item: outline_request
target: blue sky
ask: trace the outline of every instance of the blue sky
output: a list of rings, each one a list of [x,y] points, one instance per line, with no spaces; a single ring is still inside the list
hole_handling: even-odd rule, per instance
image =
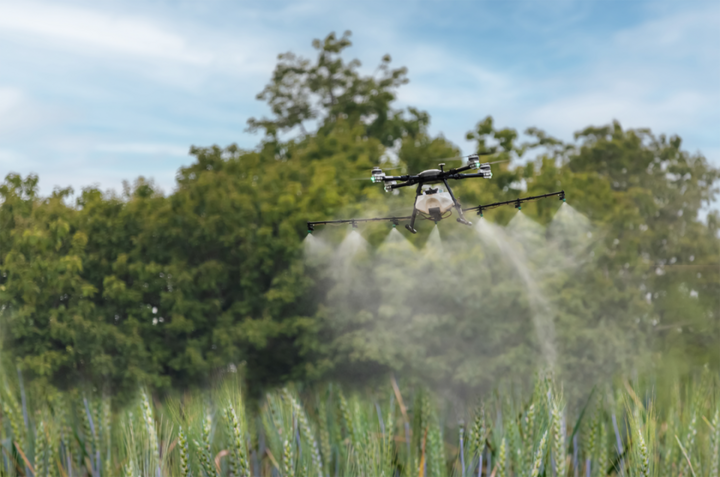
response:
[[[471,146],[463,136],[480,119],[491,113],[499,125],[520,129],[534,125],[568,141],[577,129],[618,120],[626,127],[651,127],[655,133],[679,134],[690,152],[700,152],[720,166],[720,1],[710,1],[539,1],[345,1],[247,2],[214,0],[198,1],[0,1],[0,174],[38,172],[43,194],[58,186],[94,186],[119,190],[122,182],[143,175],[154,179],[167,193],[172,190],[177,169],[193,160],[187,154],[189,146],[237,143],[244,148],[254,148],[260,137],[244,132],[247,118],[268,113],[263,104],[253,99],[270,77],[278,53],[289,51],[312,56],[311,39],[352,29],[354,45],[349,52],[370,72],[384,53],[391,53],[394,64],[408,66],[411,83],[399,91],[400,105],[414,105],[431,113],[433,132],[441,132],[468,153]]]

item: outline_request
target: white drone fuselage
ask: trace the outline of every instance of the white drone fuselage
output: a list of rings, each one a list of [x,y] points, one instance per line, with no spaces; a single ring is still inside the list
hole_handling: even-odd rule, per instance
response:
[[[425,190],[423,194],[417,196],[415,206],[418,212],[439,221],[448,211],[451,211],[454,205],[454,201],[449,193],[439,190],[435,192],[430,192],[434,189]]]

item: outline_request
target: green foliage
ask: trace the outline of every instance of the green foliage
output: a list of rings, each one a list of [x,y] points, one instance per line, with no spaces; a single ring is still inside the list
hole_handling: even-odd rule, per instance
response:
[[[420,124],[428,124],[427,114],[410,107],[410,119],[405,119],[402,111],[391,109],[398,87],[408,82],[406,68],[390,69],[391,55],[384,55],[376,71],[378,75],[362,76],[358,70],[361,65],[357,58],[346,63],[341,56],[344,50],[350,46],[350,32],[346,31],[339,39],[332,33],[323,40],[313,40],[313,46],[318,52],[317,60],[313,63],[292,53],[281,54],[271,80],[256,98],[267,102],[275,118],[259,119],[251,118],[248,122],[250,130],[263,129],[269,141],[276,141],[279,134],[299,129],[304,136],[309,135],[305,124],[315,120],[319,134],[326,134],[342,120],[359,127],[356,131],[362,138],[375,138],[386,146],[392,146],[394,141],[417,132]]]
[[[534,305],[515,275],[498,259],[472,271],[463,266],[470,258],[409,260],[400,267],[368,269],[378,252],[343,278],[322,273],[302,259],[306,220],[391,213],[410,206],[409,195],[393,195],[356,177],[367,177],[373,165],[397,163],[402,171],[415,172],[459,153],[459,147],[428,131],[429,115],[414,108],[396,108],[397,89],[408,81],[405,68],[390,68],[390,56],[383,57],[375,73],[363,75],[358,61],[344,59],[351,40],[348,33],[314,41],[317,57],[311,60],[282,54],[270,81],[258,97],[269,105],[271,117],[249,120],[250,128],[265,133],[257,148],[249,152],[233,146],[191,147],[192,163],[178,171],[176,190],[164,197],[150,181],[140,178],[118,195],[86,187],[73,202],[70,189],[57,190],[47,198],[37,195],[38,176],[8,175],[0,188],[0,299],[5,353],[31,380],[33,393],[53,393],[55,389],[100,390],[126,403],[140,384],[159,391],[208,385],[228,370],[241,369],[254,397],[264,388],[294,379],[318,380],[330,377],[363,382],[393,370],[449,384],[463,392],[492,386],[496,377],[512,372],[520,379],[535,372],[541,345],[529,325]],[[564,189],[572,205],[589,218],[600,236],[591,262],[540,283],[556,312],[553,319],[561,350],[556,365],[560,373],[579,368],[589,381],[642,364],[643,359],[683,373],[702,365],[720,369],[719,214],[710,211],[706,221],[698,219],[702,208],[715,198],[718,173],[701,155],[684,152],[679,137],[656,136],[645,130],[623,130],[619,123],[579,131],[574,142],[564,143],[533,127],[521,133],[497,126],[489,115],[467,134],[478,151],[511,161],[494,166],[493,181],[466,181],[457,190],[462,203],[474,205]],[[541,434],[539,418],[507,436],[508,461],[533,462]],[[341,455],[352,461],[357,449],[329,449],[328,440],[340,419],[328,408],[319,429],[328,428],[303,456]],[[211,415],[212,429],[188,432],[189,449],[196,442],[205,449],[205,472],[213,473],[210,440],[220,416]],[[543,225],[550,224],[557,211],[557,201],[540,201],[522,208],[524,214]],[[446,285],[418,288],[410,278],[444,269]],[[23,433],[20,406],[9,399],[2,408],[17,436]],[[364,233],[373,248],[383,240],[387,229],[369,227]],[[494,222],[506,225],[515,212],[510,207],[492,212]],[[298,459],[290,437],[284,450],[277,449],[276,458]],[[443,222],[443,238],[463,238],[458,226]],[[140,472],[148,461],[122,463],[129,474]],[[489,256],[486,248],[467,248],[472,259]],[[422,247],[429,232],[423,228],[412,244]],[[546,260],[553,255],[541,249],[527,260]],[[360,426],[353,434],[358,444],[367,428]],[[150,439],[140,425],[133,439]],[[532,442],[522,441],[522,429],[531,429]],[[328,242],[339,241],[339,233],[327,231]],[[348,400],[347,420],[358,413]],[[410,330],[392,324],[412,319]],[[473,436],[471,446],[476,453],[480,436]],[[479,289],[490,303],[475,300]],[[553,447],[554,433],[548,433],[546,446]],[[382,446],[362,450],[383,453]],[[368,292],[383,298],[367,301]],[[397,457],[411,458],[403,448]],[[538,400],[535,416],[543,415]]]

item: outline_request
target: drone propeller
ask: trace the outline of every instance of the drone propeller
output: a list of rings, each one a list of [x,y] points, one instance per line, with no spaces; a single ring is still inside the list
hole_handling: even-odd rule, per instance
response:
[[[389,168],[381,167],[383,166],[378,165],[374,167],[380,168],[384,171],[390,171],[400,169],[406,167],[402,165],[400,165]],[[349,180],[371,180],[371,178],[369,177],[358,177],[354,178],[350,178]]]
[[[443,162],[458,161],[462,161],[472,156],[487,156],[497,154],[495,153],[488,152],[486,153],[478,153],[452,157],[443,159],[433,159],[433,161]]]
[[[436,161],[452,161],[463,160],[469,157],[474,155],[472,153],[471,155],[458,157],[454,158],[442,159]],[[349,178],[349,180],[360,181],[371,180],[371,178],[365,177],[356,177],[354,178]],[[510,159],[505,159],[481,164],[487,164],[489,165],[506,162],[510,161]],[[403,168],[405,166],[398,166],[391,168],[383,168],[383,171],[389,171]],[[484,156],[491,155],[494,153],[489,153],[485,154],[481,154],[478,156]]]
[[[507,162],[511,159],[503,159],[505,160],[500,160],[487,163],[482,163],[490,165],[505,162]]]

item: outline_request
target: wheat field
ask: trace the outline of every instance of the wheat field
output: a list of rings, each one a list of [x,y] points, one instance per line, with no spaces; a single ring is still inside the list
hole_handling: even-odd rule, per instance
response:
[[[587,392],[580,404],[570,407],[563,398],[564,387],[543,376],[525,393],[505,387],[481,397],[468,406],[452,404],[419,387],[402,387],[392,378],[386,387],[365,392],[348,392],[335,383],[311,387],[291,386],[269,392],[260,398],[248,399],[239,379],[227,379],[213,390],[192,392],[158,402],[143,388],[134,400],[117,410],[108,396],[75,392],[30,396],[16,386],[4,385],[1,395],[2,475],[68,477],[72,476],[291,477],[369,476],[457,477],[620,476],[717,476],[720,453],[720,402],[716,377],[707,372],[698,378],[659,383],[618,381],[616,386],[597,386]]]

